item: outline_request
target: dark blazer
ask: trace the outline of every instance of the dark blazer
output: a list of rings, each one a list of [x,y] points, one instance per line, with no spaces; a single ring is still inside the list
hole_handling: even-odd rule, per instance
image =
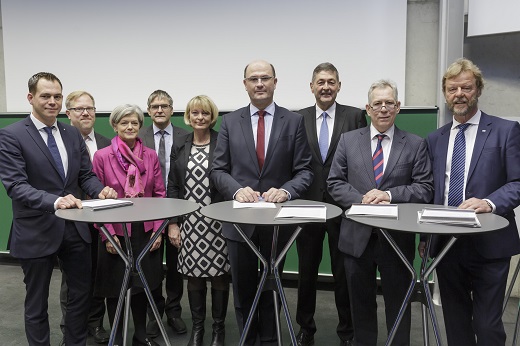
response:
[[[108,138],[96,132],[94,132],[94,134],[96,141],[97,148],[98,150],[106,147],[110,145],[111,145],[111,139]]]
[[[59,218],[54,215],[54,202],[61,196],[72,194],[77,196],[78,186],[88,195],[97,196],[104,187],[93,173],[87,149],[82,136],[77,129],[69,125],[58,122],[57,125],[66,148],[69,160],[66,180],[64,183],[57,170],[56,165],[46,144],[31,119],[28,117],[0,130],[0,177],[12,202],[13,220],[11,228],[10,254],[18,258],[34,258],[46,256],[55,253],[62,242],[65,225],[65,220]],[[91,237],[87,224],[83,223],[75,223],[76,228],[83,239],[87,242],[91,243]]]
[[[309,141],[312,155],[312,166],[314,177],[312,184],[307,191],[303,194],[302,198],[319,201],[324,201],[330,203],[334,203],[327,190],[327,186],[326,182],[337,146],[342,133],[367,126],[367,122],[364,113],[361,109],[336,103],[336,111],[331,139],[327,155],[325,161],[322,160],[318,142],[316,123],[316,106],[313,106],[299,110],[298,113],[302,114],[304,118],[307,137]]]
[[[168,179],[167,198],[173,198],[184,199],[185,191],[185,183],[186,169],[190,155],[193,141],[193,131],[177,138],[172,148],[170,159],[170,170]],[[210,170],[217,141],[218,133],[214,130],[210,130],[210,140],[208,176]],[[222,198],[218,192],[214,187],[210,179],[210,190],[212,203],[222,201]]]
[[[248,186],[254,190],[263,193],[272,187],[284,189],[290,193],[292,199],[300,198],[305,190],[310,186],[313,176],[311,165],[311,154],[306,136],[303,118],[301,115],[275,105],[275,112],[263,169],[260,171],[257,159],[251,121],[250,108],[248,106],[227,114],[223,116],[213,160],[210,178],[214,185],[223,196],[224,200],[232,200],[235,193],[238,189]],[[223,233],[229,240],[244,241],[231,224],[223,224]],[[251,236],[254,231],[254,226],[245,224],[242,228],[246,235]]]
[[[142,140],[144,145],[155,150],[155,142],[154,138],[153,125],[152,125],[145,127],[141,128],[138,135]],[[189,132],[182,128],[175,126],[172,123],[173,131],[173,141],[175,142],[177,138],[189,133]]]
[[[415,135],[401,130],[395,127],[394,136],[389,158],[385,160],[386,167],[379,190],[390,191],[392,198],[392,203],[429,203],[433,196],[433,179],[430,161],[427,154],[427,146],[425,140]],[[370,127],[366,127],[345,133],[341,136],[327,182],[330,195],[342,208],[347,209],[354,203],[361,203],[363,194],[376,187],[373,170],[371,146]],[[339,245],[340,251],[358,258],[364,251],[369,241],[372,231],[372,227],[360,224],[342,217]],[[402,236],[403,232],[392,234],[399,248],[414,247],[413,238]],[[412,239],[412,244],[401,244],[401,239],[407,239]]]
[[[509,226],[503,229],[476,235],[471,235],[476,248],[480,255],[488,259],[509,257],[520,253],[520,242],[513,209],[520,205],[520,126],[518,122],[512,121],[489,115],[482,112],[469,169],[465,193],[465,200],[470,198],[489,199],[497,206],[495,213],[504,217],[509,221]],[[429,135],[427,139],[429,152],[433,167],[434,186],[435,190],[434,204],[444,204],[446,160],[451,127],[452,123],[450,122]],[[432,246],[432,255],[436,254],[442,241],[443,237],[435,237]]]

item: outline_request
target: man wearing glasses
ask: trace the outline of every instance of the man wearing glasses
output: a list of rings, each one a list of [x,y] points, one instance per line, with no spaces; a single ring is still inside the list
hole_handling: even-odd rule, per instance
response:
[[[91,94],[85,91],[74,91],[68,95],[65,102],[66,106],[66,114],[70,121],[71,125],[77,128],[83,137],[91,160],[97,150],[109,146],[111,142],[108,138],[94,132],[94,126],[96,118],[95,100]],[[103,328],[103,319],[106,309],[104,297],[96,297],[92,288],[91,293],[90,307],[88,319],[88,334],[91,335],[96,343],[106,343],[109,339],[109,333]],[[94,287],[97,263],[97,258],[99,237],[99,231],[89,224],[92,240],[91,249],[92,271],[92,287]],[[64,335],[67,295],[66,275],[62,271],[62,280],[60,292],[60,303],[62,311],[62,320],[60,326]],[[86,195],[81,198],[85,199]]]
[[[353,203],[377,204],[392,203],[429,203],[433,196],[433,178],[425,140],[415,135],[401,130],[394,125],[395,119],[400,110],[397,87],[392,81],[381,80],[372,84],[369,90],[366,110],[371,120],[371,126],[344,133],[340,139],[327,181],[329,194],[344,209],[350,208]],[[387,331],[391,330],[407,291],[410,279],[410,274],[381,232],[377,229],[342,218],[338,249],[344,253],[344,262],[353,320],[355,345],[376,345],[378,328],[376,295],[377,291],[376,276],[376,268],[380,273],[385,306]],[[411,265],[415,254],[415,235],[402,232],[388,231]],[[408,305],[393,341],[392,345],[410,345],[411,310]]]
[[[189,132],[179,127],[172,125],[171,120],[173,113],[173,99],[166,91],[160,90],[155,90],[149,97],[147,103],[148,109],[148,113],[152,119],[153,124],[140,130],[139,136],[142,140],[144,145],[155,150],[158,155],[165,185],[167,187],[167,179],[170,167],[170,157],[171,149],[175,139],[180,137]],[[169,241],[165,241],[166,261],[167,272],[166,273],[166,300],[162,295],[162,289],[158,292],[154,292],[154,299],[161,316],[166,312],[167,322],[176,334],[181,334],[186,333],[187,329],[185,324],[181,317],[182,309],[180,303],[183,293],[183,276],[177,271],[178,251]],[[147,334],[154,339],[161,333],[150,307],[148,311],[149,322],[147,326]]]
[[[250,99],[250,105],[223,116],[213,160],[210,178],[217,189],[225,199],[251,203],[258,202],[260,196],[264,201],[277,203],[299,198],[312,182],[311,155],[306,136],[303,117],[275,104],[273,98],[277,82],[274,66],[266,61],[254,61],[245,67],[243,83]],[[240,333],[242,333],[257,289],[259,260],[231,224],[223,223],[223,234],[227,238],[228,252],[231,268],[236,318]],[[252,321],[246,341],[246,345],[277,345],[276,324],[273,296],[272,292],[265,291],[260,298],[257,313]],[[243,231],[259,249],[265,258],[270,258],[273,228],[250,225],[242,225]],[[280,229],[277,253],[285,246],[291,234],[291,228]],[[279,268],[283,271],[283,260]]]

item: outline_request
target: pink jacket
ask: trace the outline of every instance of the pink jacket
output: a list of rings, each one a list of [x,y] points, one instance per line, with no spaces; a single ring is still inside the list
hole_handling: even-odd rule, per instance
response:
[[[122,168],[112,150],[112,146],[96,151],[93,160],[93,170],[103,185],[112,187],[117,192],[119,197],[124,196],[124,186],[126,178],[126,173]],[[165,187],[162,179],[161,170],[157,155],[153,149],[143,146],[143,160],[147,171],[141,176],[144,187],[144,197],[152,197],[165,198]],[[111,235],[123,236],[123,229],[121,224],[104,224]],[[146,232],[155,231],[159,228],[163,221],[161,220],[144,222],[144,227]],[[127,229],[131,237],[131,225],[127,223]],[[107,239],[101,234],[104,242]]]

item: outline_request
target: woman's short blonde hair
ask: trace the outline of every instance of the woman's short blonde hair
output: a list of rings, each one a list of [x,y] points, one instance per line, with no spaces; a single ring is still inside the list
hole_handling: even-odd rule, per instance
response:
[[[206,112],[210,113],[211,119],[210,128],[214,127],[217,121],[218,115],[219,114],[218,109],[214,102],[206,95],[199,95],[194,97],[188,102],[184,115],[184,120],[185,124],[191,126],[190,121],[190,112],[194,109],[199,108]]]

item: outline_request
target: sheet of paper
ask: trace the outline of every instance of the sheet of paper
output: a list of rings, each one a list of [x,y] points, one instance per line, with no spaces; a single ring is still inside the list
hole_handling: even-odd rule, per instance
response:
[[[352,204],[352,205],[347,215],[352,216],[370,216],[379,217],[398,218],[398,206],[395,204]]]
[[[264,208],[276,208],[275,204],[270,202],[261,201],[252,203],[242,203],[237,201],[233,201],[233,208],[235,209],[248,208],[257,208],[261,209]]]
[[[288,205],[286,206],[282,206],[279,211],[275,217],[275,219],[293,218],[306,219],[313,219],[326,220],[326,206],[322,205],[311,206],[309,205]]]
[[[133,202],[128,200],[122,199],[93,199],[91,200],[84,200],[83,199],[82,204],[84,208],[90,208],[94,210],[99,210],[113,208],[126,206],[133,205]]]

